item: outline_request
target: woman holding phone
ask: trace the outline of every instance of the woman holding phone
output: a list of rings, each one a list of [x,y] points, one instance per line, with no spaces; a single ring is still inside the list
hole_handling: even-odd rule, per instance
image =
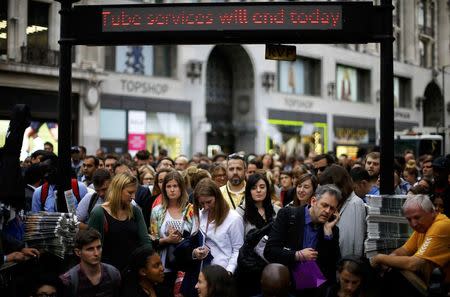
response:
[[[162,285],[168,296],[173,296],[173,290],[177,274],[173,252],[176,245],[185,237],[191,234],[193,223],[193,210],[192,205],[188,201],[188,195],[186,191],[184,181],[181,175],[178,171],[170,171],[165,176],[162,185],[162,203],[153,208],[151,215],[151,235],[157,244],[158,248],[164,268],[165,277]]]
[[[205,178],[198,183],[194,191],[194,213],[199,225],[193,228],[194,231],[197,228],[204,234],[205,240],[204,246],[194,249],[193,253],[193,257],[199,259],[204,259],[210,252],[213,258],[211,264],[216,264],[225,268],[229,274],[233,274],[237,266],[237,261],[239,250],[243,243],[244,235],[244,226],[242,218],[236,211],[230,209],[227,202],[224,199],[218,187],[211,179]]]

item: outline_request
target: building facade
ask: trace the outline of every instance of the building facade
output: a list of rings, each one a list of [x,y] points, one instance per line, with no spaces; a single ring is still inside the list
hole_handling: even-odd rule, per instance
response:
[[[200,152],[212,154],[216,151],[232,152],[241,150],[260,154],[268,151],[292,155],[307,155],[312,152],[320,153],[332,150],[354,156],[358,147],[372,148],[379,141],[380,63],[378,44],[341,45],[297,45],[297,60],[293,62],[265,60],[265,45],[186,45],[75,47],[73,54],[73,114],[73,143],[84,144],[91,154],[99,147],[120,153],[147,148],[156,155],[161,148],[168,149],[170,156]],[[445,0],[398,0],[394,3],[394,79],[395,131],[411,130],[443,134],[445,141],[446,153],[450,152],[450,21],[449,3]],[[48,0],[0,0],[0,127],[0,135],[4,131],[11,106],[17,102],[31,105],[33,120],[51,124],[35,126],[44,130],[43,137],[57,143],[52,132],[57,119],[59,3]],[[108,1],[81,1],[76,4],[109,4]],[[150,1],[119,1],[130,4]]]

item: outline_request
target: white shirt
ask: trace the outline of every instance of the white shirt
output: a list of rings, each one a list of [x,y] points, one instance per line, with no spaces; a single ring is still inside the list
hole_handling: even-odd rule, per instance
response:
[[[234,273],[237,266],[237,262],[239,251],[244,241],[244,226],[242,218],[237,212],[231,209],[222,224],[216,228],[215,221],[210,222],[208,226],[207,222],[209,214],[202,209],[199,214],[200,218],[200,229],[206,237],[205,244],[210,250],[212,256],[214,257],[211,263],[222,266],[228,271]],[[195,220],[195,225],[192,232],[198,231],[197,220]]]
[[[168,236],[169,234],[169,226],[175,227],[181,233],[183,233],[183,219],[175,219],[170,215],[169,211],[167,211],[163,222],[159,231],[159,234],[160,238],[164,238]],[[160,250],[160,257],[164,267],[164,272],[171,272],[172,270],[165,267],[165,265],[167,254],[167,249],[166,247]]]

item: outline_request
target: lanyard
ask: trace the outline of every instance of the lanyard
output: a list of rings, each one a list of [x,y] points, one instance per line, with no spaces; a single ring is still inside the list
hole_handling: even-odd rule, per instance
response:
[[[236,207],[233,199],[230,192],[229,193],[228,185],[225,185],[227,192],[228,195],[230,199],[233,206],[233,209],[236,209]]]

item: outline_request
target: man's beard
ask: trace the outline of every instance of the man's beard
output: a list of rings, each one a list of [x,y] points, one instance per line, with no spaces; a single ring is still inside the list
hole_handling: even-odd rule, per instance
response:
[[[242,180],[242,179],[238,177],[235,177],[231,179],[230,182],[232,185],[236,186],[240,184],[241,184]]]

